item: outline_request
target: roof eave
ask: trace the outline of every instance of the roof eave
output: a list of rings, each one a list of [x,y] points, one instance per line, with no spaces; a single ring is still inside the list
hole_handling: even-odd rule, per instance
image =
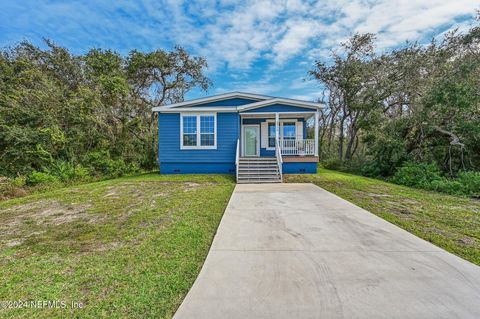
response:
[[[217,95],[208,97],[201,98],[172,104],[163,106],[161,107],[170,108],[176,108],[186,106],[194,106],[200,104],[211,102],[214,102],[226,99],[235,98],[243,98],[252,99],[260,101],[263,100],[271,99],[272,97],[264,95],[255,94],[240,92],[234,91],[236,92],[231,92]],[[151,110],[155,112],[155,107]]]

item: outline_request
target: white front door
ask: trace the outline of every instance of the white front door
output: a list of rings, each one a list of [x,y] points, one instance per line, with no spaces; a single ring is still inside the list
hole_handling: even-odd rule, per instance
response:
[[[243,156],[260,156],[260,132],[259,125],[243,125]]]

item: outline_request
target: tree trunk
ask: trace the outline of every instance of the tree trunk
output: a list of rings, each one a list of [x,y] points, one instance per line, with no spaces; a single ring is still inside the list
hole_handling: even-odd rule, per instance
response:
[[[351,160],[351,159],[353,155],[353,151],[352,151],[354,143],[356,139],[357,134],[357,130],[354,128],[352,128],[351,131],[348,142],[347,147],[345,154],[345,160],[347,161]]]
[[[340,122],[339,128],[340,130],[339,137],[338,156],[339,160],[342,161],[343,161],[343,153],[344,135],[344,126],[345,116],[343,116]]]

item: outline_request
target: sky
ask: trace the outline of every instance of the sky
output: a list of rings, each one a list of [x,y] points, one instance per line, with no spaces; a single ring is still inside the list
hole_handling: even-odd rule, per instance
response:
[[[232,91],[238,91],[307,100],[317,100],[323,91],[317,82],[304,79],[316,60],[328,61],[328,54],[355,32],[369,32],[377,34],[377,49],[381,51],[399,47],[407,41],[427,42],[433,37],[440,37],[446,32],[455,28],[465,29],[472,24],[480,4],[479,0],[427,0],[423,1],[405,0],[337,0],[329,1],[274,0],[252,1],[246,0],[190,1],[176,0],[102,1],[0,0],[0,47],[4,48],[26,39],[41,47],[43,38],[47,38],[79,55],[93,48],[113,49],[125,55],[132,49],[147,51],[158,49],[170,50],[179,44],[193,54],[206,57],[209,66],[206,74],[214,84],[207,92],[195,90],[187,94],[187,98],[195,98]]]

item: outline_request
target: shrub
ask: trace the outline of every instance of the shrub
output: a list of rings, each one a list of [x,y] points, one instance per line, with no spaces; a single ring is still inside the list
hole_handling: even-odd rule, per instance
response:
[[[339,170],[343,167],[343,163],[341,160],[337,159],[328,159],[326,160],[321,162],[322,166],[327,169],[338,170]]]
[[[48,173],[42,172],[34,171],[28,175],[27,180],[27,184],[30,185],[41,185],[54,184],[58,184],[59,180],[57,176],[52,175]]]
[[[466,195],[464,191],[463,190],[463,186],[458,180],[443,178],[444,179],[432,181],[430,184],[424,186],[423,188],[430,190],[441,192],[453,195]]]
[[[55,176],[60,180],[63,182],[67,182],[73,180],[75,177],[75,168],[73,164],[68,162],[59,160],[54,163],[51,168],[47,170],[48,169],[44,170],[49,174]]]
[[[11,178],[0,176],[0,200],[6,199],[14,197],[17,197],[26,195],[26,192],[24,188],[25,184],[25,177],[23,176],[18,177],[14,178]]]
[[[391,180],[391,181],[397,184],[441,192],[453,195],[465,195],[475,197],[480,197],[480,172],[469,171],[467,172],[460,172],[457,178],[447,178],[440,175],[440,172],[435,164],[415,163],[408,162],[397,171]]]
[[[460,172],[458,176],[458,181],[461,183],[463,192],[464,194],[469,195],[475,197],[480,197],[480,172],[468,171],[466,172]]]
[[[428,164],[424,163],[416,163],[408,162],[401,166],[397,171],[392,178],[391,181],[397,184],[413,187],[427,188],[435,181],[439,182],[443,179],[438,168],[435,163]]]
[[[83,162],[91,169],[94,174],[107,177],[119,177],[128,174],[137,172],[141,171],[137,163],[131,163],[127,164],[123,159],[111,159],[109,152],[104,151],[100,152],[92,152],[88,154],[84,157]]]
[[[88,181],[92,180],[92,178],[91,173],[89,169],[82,166],[78,164],[78,165],[75,166],[74,171],[74,179],[77,181]]]

